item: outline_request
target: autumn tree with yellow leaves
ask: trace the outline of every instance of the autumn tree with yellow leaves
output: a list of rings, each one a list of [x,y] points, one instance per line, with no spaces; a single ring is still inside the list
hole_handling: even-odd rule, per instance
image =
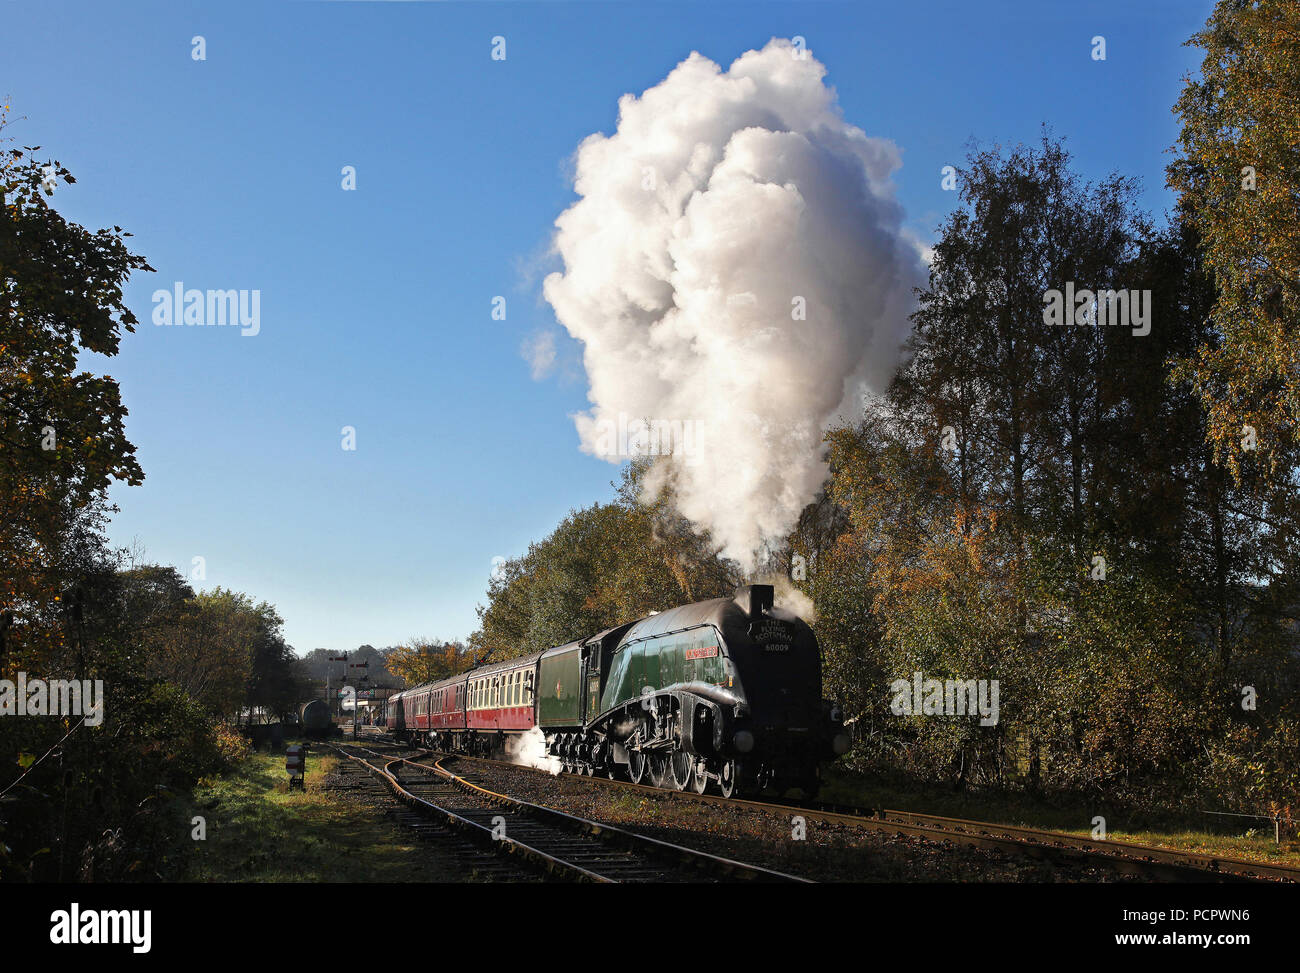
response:
[[[49,203],[58,186],[75,182],[68,170],[52,160],[41,159],[36,148],[6,148],[0,154],[0,523],[6,525],[0,535],[0,671],[34,661],[33,654],[59,650],[58,613],[82,610],[70,575],[79,561],[77,548],[102,522],[105,489],[114,480],[137,485],[144,478],[124,429],[125,412],[116,380],[78,368],[78,356],[85,352],[115,356],[123,333],[133,331],[136,318],[123,301],[123,284],[133,271],[150,269],[144,258],[129,251],[121,228],[93,232],[65,220]]]
[[[469,648],[459,642],[443,642],[416,637],[390,649],[385,653],[384,660],[388,673],[402,681],[407,688],[440,680],[467,670],[474,663],[474,654]]]
[[[1217,284],[1217,299],[1209,317],[1214,332],[1180,363],[1180,374],[1192,380],[1209,417],[1207,433],[1219,459],[1235,474],[1254,455],[1269,472],[1277,473],[1280,447],[1300,445],[1300,5],[1292,0],[1220,0],[1204,28],[1187,42],[1205,51],[1199,77],[1188,78],[1175,110],[1182,123],[1178,158],[1168,169],[1168,179],[1202,239],[1206,263]]]

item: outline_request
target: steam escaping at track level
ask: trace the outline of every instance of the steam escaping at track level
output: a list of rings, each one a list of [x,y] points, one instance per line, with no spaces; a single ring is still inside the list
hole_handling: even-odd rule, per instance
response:
[[[565,267],[545,280],[544,295],[571,336],[582,342],[592,408],[575,418],[583,450],[616,463],[635,454],[657,456],[647,488],[674,487],[680,513],[712,534],[724,553],[752,571],[763,543],[783,539],[826,478],[820,439],[828,422],[860,413],[860,395],[887,383],[907,332],[913,288],[925,279],[919,247],[905,235],[889,175],[901,164],[898,148],[845,122],[821,62],[787,41],[773,39],[763,50],[744,53],[727,70],[695,52],[642,96],[622,96],[616,134],[589,136],[576,151],[575,190],[581,198],[557,219],[554,245]]]
[[[504,745],[506,756],[512,763],[548,772],[552,775],[557,775],[563,770],[563,761],[548,754],[546,737],[540,727],[535,726],[527,731],[507,739]]]

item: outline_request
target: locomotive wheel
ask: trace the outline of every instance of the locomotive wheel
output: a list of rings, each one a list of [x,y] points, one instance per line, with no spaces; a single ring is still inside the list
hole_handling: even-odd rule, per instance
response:
[[[668,760],[672,783],[677,790],[684,791],[691,787],[694,779],[695,760],[692,755],[683,751],[675,751]]]
[[[691,785],[695,793],[703,795],[706,791],[709,780],[704,759],[701,759],[695,763]]]
[[[737,780],[739,772],[739,767],[736,761],[729,758],[721,763],[718,776],[719,787],[723,797],[728,798],[735,796],[737,789]]]
[[[644,754],[639,751],[629,749],[628,754],[629,761],[628,766],[629,777],[632,783],[641,784],[646,774],[646,766],[647,762]]]
[[[669,766],[669,758],[662,755],[652,755],[647,758],[649,780],[655,787],[664,788],[670,777]]]

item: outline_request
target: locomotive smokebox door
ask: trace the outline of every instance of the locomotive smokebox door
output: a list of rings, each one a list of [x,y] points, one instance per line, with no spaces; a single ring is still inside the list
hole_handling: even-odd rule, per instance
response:
[[[301,745],[291,745],[286,750],[286,770],[289,775],[289,790],[297,789],[305,790],[305,747]]]

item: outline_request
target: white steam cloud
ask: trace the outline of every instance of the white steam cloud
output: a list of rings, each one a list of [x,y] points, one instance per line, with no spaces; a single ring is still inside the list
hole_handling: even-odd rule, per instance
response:
[[[545,735],[540,727],[534,726],[524,733],[505,737],[505,752],[508,759],[518,765],[546,771],[553,776],[558,775],[563,770],[563,763],[560,759],[548,754]]]
[[[572,337],[583,343],[592,409],[574,417],[584,450],[618,463],[638,451],[660,454],[651,486],[673,483],[682,515],[711,532],[724,553],[751,570],[762,544],[783,539],[826,478],[820,437],[837,415],[857,416],[863,391],[882,389],[897,362],[915,287],[925,275],[919,249],[906,235],[889,176],[901,164],[897,147],[844,121],[822,64],[785,41],[773,39],[763,50],[744,53],[727,71],[695,52],[643,96],[623,95],[615,135],[590,135],[577,150],[575,190],[581,198],[557,219],[554,243],[565,269],[546,277],[543,293]],[[639,437],[639,422],[650,422],[658,432]]]

